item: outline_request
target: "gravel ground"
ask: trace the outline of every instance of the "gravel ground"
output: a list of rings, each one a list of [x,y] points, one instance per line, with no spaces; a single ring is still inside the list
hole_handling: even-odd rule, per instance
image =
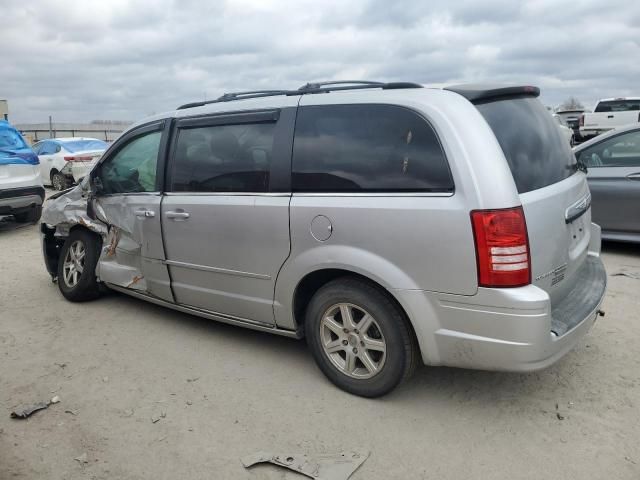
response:
[[[287,479],[302,478],[296,474],[267,465],[244,470],[238,457],[261,450],[289,453],[333,452],[352,449],[371,450],[371,455],[352,479],[422,478],[429,479],[489,478],[494,479],[640,479],[640,279],[611,275],[622,270],[640,275],[640,246],[605,244],[603,256],[610,276],[605,315],[570,354],[546,371],[528,374],[494,373],[444,368],[421,368],[409,383],[382,399],[368,400],[348,395],[333,387],[316,368],[304,343],[220,324],[165,309],[115,293],[88,304],[66,303],[44,270],[36,225],[20,227],[4,222],[0,230],[0,479]],[[14,406],[50,399],[57,394],[62,401],[26,420],[9,419]]]

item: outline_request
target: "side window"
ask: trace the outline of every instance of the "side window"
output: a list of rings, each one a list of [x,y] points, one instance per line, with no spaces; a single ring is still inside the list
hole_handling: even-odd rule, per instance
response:
[[[40,155],[41,152],[40,151],[42,147],[42,142],[38,142],[32,146],[32,149],[36,155]]]
[[[594,145],[580,152],[580,159],[589,167],[635,167],[640,166],[640,130],[638,130],[616,136]]]
[[[334,105],[300,107],[297,117],[294,142],[292,188],[296,192],[449,192],[453,190],[453,182],[445,156],[434,130],[424,119],[409,109],[387,105]]]
[[[274,137],[275,123],[256,123],[252,124],[223,125],[185,128],[178,130],[172,169],[170,190],[176,192],[267,192],[269,188],[269,177]]]
[[[56,144],[52,142],[48,141],[44,141],[46,142],[43,142],[40,148],[40,155],[48,155],[55,154],[56,152]]]
[[[156,191],[156,168],[162,131],[157,131],[138,136],[131,140],[114,155],[101,164],[99,176],[102,183],[102,192],[108,194],[123,193],[146,192]]]

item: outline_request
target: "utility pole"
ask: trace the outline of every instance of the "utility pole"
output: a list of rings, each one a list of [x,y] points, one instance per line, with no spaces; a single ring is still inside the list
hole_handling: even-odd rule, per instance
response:
[[[50,114],[49,116],[49,138],[53,138],[52,120],[52,116]]]

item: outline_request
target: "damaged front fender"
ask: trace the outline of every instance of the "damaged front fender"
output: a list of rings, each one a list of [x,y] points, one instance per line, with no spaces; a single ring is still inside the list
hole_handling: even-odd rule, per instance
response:
[[[159,215],[139,215],[140,211],[160,213],[161,195],[154,193],[139,193],[94,197],[89,186],[89,179],[85,178],[78,186],[61,195],[55,195],[46,201],[42,217],[43,248],[48,269],[55,279],[55,270],[62,245],[72,229],[81,226],[99,235],[103,241],[96,269],[96,277],[98,281],[148,293],[168,301],[173,301],[168,271],[165,262]],[[150,272],[151,278],[144,272]]]

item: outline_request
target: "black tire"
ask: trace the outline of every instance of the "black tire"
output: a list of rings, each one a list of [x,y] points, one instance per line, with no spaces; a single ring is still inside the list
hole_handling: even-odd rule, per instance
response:
[[[61,250],[59,259],[57,272],[59,289],[64,297],[68,300],[74,302],[81,302],[91,300],[97,298],[100,294],[100,290],[95,273],[95,269],[98,261],[101,244],[101,238],[87,230],[81,229],[72,231],[66,240]],[[78,276],[75,285],[68,284],[64,274],[64,266],[69,250],[77,241],[83,246],[85,252],[82,272]]]
[[[342,277],[326,284],[315,293],[306,310],[305,329],[307,342],[318,366],[331,382],[347,392],[364,397],[377,397],[387,394],[412,375],[418,362],[419,350],[415,336],[404,313],[392,300],[385,291],[373,284],[354,277]],[[370,378],[354,378],[345,373],[329,359],[329,354],[325,353],[321,331],[321,323],[325,313],[338,304],[350,304],[367,312],[374,318],[386,345],[385,359],[379,371]],[[365,368],[361,360],[355,360]],[[358,344],[349,344],[348,349]]]
[[[52,187],[56,190],[60,191],[64,190],[68,188],[70,183],[66,176],[58,172],[56,172],[51,175],[51,179]]]
[[[19,223],[35,223],[40,219],[42,211],[42,206],[38,206],[34,207],[28,211],[19,214],[15,214],[14,217],[15,221]]]

